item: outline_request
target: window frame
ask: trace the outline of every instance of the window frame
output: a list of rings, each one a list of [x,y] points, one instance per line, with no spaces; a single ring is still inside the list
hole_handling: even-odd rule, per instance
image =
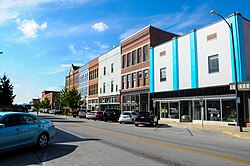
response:
[[[219,71],[219,55],[217,54],[209,56],[208,57],[208,72],[209,74],[214,73],[218,73]],[[214,60],[217,62],[215,63],[216,67],[215,69],[215,66],[213,66],[215,64],[211,64],[215,61],[211,61]]]
[[[160,68],[160,82],[165,82],[166,80],[166,67],[162,67],[164,68]],[[163,77],[164,75],[163,76],[164,73],[163,72],[165,69],[165,78]]]

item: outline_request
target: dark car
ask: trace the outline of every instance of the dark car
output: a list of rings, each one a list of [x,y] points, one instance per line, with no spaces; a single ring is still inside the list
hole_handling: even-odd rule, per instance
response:
[[[135,119],[134,122],[136,127],[140,126],[139,125],[139,124],[146,125],[152,125],[150,126],[154,125],[157,126],[158,124],[158,120],[157,116],[154,115],[147,111],[140,111],[136,117],[135,115]]]
[[[102,111],[98,111],[96,112],[95,112],[94,116],[94,120],[103,120],[103,112]]]
[[[105,122],[110,121],[118,121],[120,114],[121,113],[120,110],[114,109],[106,109],[103,114],[103,119]]]

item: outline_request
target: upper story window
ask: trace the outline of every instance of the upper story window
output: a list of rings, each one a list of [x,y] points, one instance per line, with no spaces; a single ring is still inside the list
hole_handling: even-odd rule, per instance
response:
[[[139,63],[143,62],[142,61],[142,48],[140,48],[137,50],[138,62]]]
[[[208,65],[209,73],[212,73],[219,72],[219,59],[218,54],[210,56],[208,58]]]
[[[111,73],[115,72],[114,71],[114,63],[112,63],[111,66]]]
[[[133,89],[136,85],[136,73],[133,73],[132,76],[132,87]]]
[[[217,33],[212,33],[214,34],[207,35],[207,41],[209,41],[217,39]]]
[[[113,92],[114,88],[114,81],[111,81],[111,92]]]
[[[122,60],[122,68],[125,68],[126,64],[126,55],[123,55]]]
[[[104,67],[103,71],[103,75],[106,75],[106,67]]]
[[[149,80],[148,73],[148,69],[144,70],[144,86],[147,85],[149,85]]]
[[[130,88],[131,75],[129,73],[127,76],[127,89]]]
[[[161,68],[160,71],[160,82],[166,81],[166,68]]]
[[[129,67],[131,63],[131,53],[128,53],[127,56],[127,67]]]
[[[143,60],[146,61],[149,59],[148,49],[148,45],[145,45],[143,48]]]
[[[136,63],[136,53],[135,49],[132,53],[132,65],[135,65]]]
[[[106,87],[105,81],[103,84],[103,93],[105,93]]]
[[[126,76],[122,76],[122,89],[125,89],[126,81]]]
[[[138,87],[142,85],[142,71],[139,71],[138,74]]]

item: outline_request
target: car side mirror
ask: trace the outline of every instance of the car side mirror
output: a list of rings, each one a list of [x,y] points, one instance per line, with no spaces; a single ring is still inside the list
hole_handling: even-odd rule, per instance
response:
[[[5,128],[5,125],[4,124],[0,124],[0,128]]]

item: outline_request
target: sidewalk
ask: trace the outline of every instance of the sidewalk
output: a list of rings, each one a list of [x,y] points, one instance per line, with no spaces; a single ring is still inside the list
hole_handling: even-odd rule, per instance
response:
[[[166,124],[173,127],[182,128],[187,128],[197,130],[211,131],[216,132],[227,134],[237,138],[250,140],[250,128],[243,127],[243,132],[237,132],[235,126],[228,126],[210,125],[204,125],[203,129],[201,125],[202,124],[196,124],[184,122],[176,122],[165,120],[161,120],[160,119],[159,124]]]

